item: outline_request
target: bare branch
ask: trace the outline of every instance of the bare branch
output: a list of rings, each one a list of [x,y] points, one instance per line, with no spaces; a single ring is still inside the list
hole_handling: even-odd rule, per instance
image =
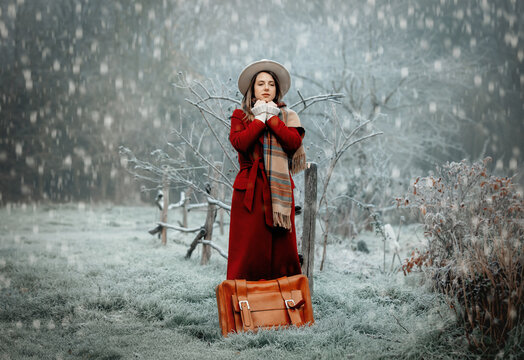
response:
[[[336,94],[326,94],[313,96],[308,98],[304,99],[300,93],[299,92],[299,96],[300,96],[302,100],[288,107],[292,109],[296,107],[301,104],[303,105],[303,108],[297,111],[297,114],[299,114],[315,103],[323,101],[328,101],[338,103],[340,103],[339,99],[345,96],[344,95],[340,93]]]
[[[222,142],[212,127],[208,120],[205,116],[203,112],[201,111],[202,116],[204,119],[208,127],[212,132],[215,138],[224,152],[228,157],[228,158],[230,161],[235,167],[237,171],[239,171],[239,167],[238,166],[231,158],[228,151],[227,152]]]
[[[200,153],[200,151],[191,143],[193,142],[189,140],[181,134],[179,133],[175,130],[173,130],[185,143],[188,146],[193,150],[194,154],[198,156],[201,159],[208,165],[212,167],[215,171],[220,174],[227,184],[231,187],[233,186],[233,185],[229,179],[222,171],[215,167],[215,166],[207,157]]]
[[[231,189],[233,189],[229,182],[224,182],[223,180],[211,177],[210,177],[206,174],[205,176],[212,182],[214,182],[225,185],[226,186]]]
[[[364,140],[383,134],[383,132],[376,132],[378,133],[373,133],[362,137],[346,145],[341,151],[341,153],[345,152],[348,148]]]
[[[208,114],[212,116],[216,119],[220,121],[222,124],[228,128],[229,128],[230,125],[229,122],[224,119],[216,114],[214,112],[203,107],[198,103],[203,102],[201,101],[197,102],[191,101],[191,100],[186,98],[185,100],[192,105],[196,107],[202,112],[208,113]]]
[[[307,106],[307,104],[300,91],[298,89],[297,92],[302,101],[302,102],[304,106],[305,109]]]

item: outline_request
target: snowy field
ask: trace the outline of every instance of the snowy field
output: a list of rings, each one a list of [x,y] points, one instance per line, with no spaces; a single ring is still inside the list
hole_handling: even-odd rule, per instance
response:
[[[452,359],[468,357],[467,343],[447,306],[422,284],[420,273],[406,277],[401,273],[386,275],[379,271],[383,260],[382,241],[371,232],[355,240],[328,246],[327,268],[319,273],[320,255],[316,259],[315,291],[312,299],[316,324],[308,328],[261,331],[257,334],[233,335],[225,339],[220,336],[214,293],[214,287],[225,278],[226,261],[214,251],[209,265],[200,267],[200,248],[196,249],[190,261],[183,258],[194,235],[169,232],[167,246],[162,246],[158,237],[147,234],[161,214],[155,207],[120,207],[99,205],[70,204],[60,205],[9,207],[0,209],[0,359],[228,359],[232,358],[251,359]],[[400,241],[403,260],[423,240],[420,229],[409,227],[402,230]],[[190,227],[203,224],[205,213],[190,213]],[[222,236],[216,227],[215,238],[220,247],[227,248],[227,227]],[[366,240],[370,254],[352,250],[359,239]],[[182,215],[170,212],[170,222],[175,223]],[[387,253],[387,269],[391,263],[391,253]],[[317,256],[321,249],[317,244]]]

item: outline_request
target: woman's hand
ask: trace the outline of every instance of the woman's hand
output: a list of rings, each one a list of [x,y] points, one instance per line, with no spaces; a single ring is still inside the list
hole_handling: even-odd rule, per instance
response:
[[[277,116],[280,112],[280,110],[276,104],[272,101],[267,103],[267,119],[271,118],[273,116]]]
[[[267,104],[262,100],[258,100],[255,104],[255,105],[251,110],[254,115],[255,115],[255,119],[257,119],[265,123],[267,116],[266,112],[267,110]]]

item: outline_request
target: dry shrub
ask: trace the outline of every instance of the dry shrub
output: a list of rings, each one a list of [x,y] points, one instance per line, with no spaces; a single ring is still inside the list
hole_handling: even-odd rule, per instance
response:
[[[511,330],[524,324],[523,287],[523,265],[524,203],[521,195],[517,193],[511,179],[489,175],[485,166],[491,159],[487,158],[482,162],[469,164],[465,161],[458,163],[449,163],[437,168],[435,175],[416,179],[413,185],[413,192],[407,197],[397,199],[399,205],[417,208],[423,219],[425,234],[428,241],[427,257],[422,259],[419,252],[406,261],[404,271],[413,269],[413,264],[427,265],[437,290],[445,294],[451,308],[455,310],[459,320],[463,323],[468,341],[473,346],[483,351],[503,347]]]
[[[422,253],[417,249],[415,249],[411,254],[410,258],[406,259],[404,263],[401,268],[402,268],[404,275],[408,275],[407,274],[412,272],[416,265],[419,270],[424,266],[427,266],[429,263],[429,251]]]

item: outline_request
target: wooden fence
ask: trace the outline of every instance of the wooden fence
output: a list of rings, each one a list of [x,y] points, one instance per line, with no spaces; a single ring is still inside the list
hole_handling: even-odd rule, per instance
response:
[[[192,242],[186,254],[186,258],[190,258],[198,244],[202,244],[201,265],[207,264],[211,255],[211,249],[215,250],[227,260],[227,253],[212,241],[213,229],[216,223],[217,212],[219,208],[231,211],[230,206],[216,199],[218,190],[216,185],[211,186],[208,192],[207,203],[190,204],[190,190],[181,193],[179,202],[169,205],[169,183],[164,177],[163,190],[158,193],[156,203],[161,212],[161,219],[155,228],[149,231],[150,234],[160,234],[162,245],[167,243],[167,229],[179,231],[196,233],[196,237]],[[302,273],[308,277],[311,293],[313,289],[313,279],[317,206],[317,164],[308,162],[305,172],[305,177],[303,221],[303,230],[301,242],[302,268]],[[189,228],[187,219],[189,210],[207,207],[207,212],[205,224],[199,227]],[[168,210],[181,207],[183,216],[182,226],[168,224]],[[221,220],[220,224],[221,230],[223,225]],[[210,167],[210,173],[214,172]]]

